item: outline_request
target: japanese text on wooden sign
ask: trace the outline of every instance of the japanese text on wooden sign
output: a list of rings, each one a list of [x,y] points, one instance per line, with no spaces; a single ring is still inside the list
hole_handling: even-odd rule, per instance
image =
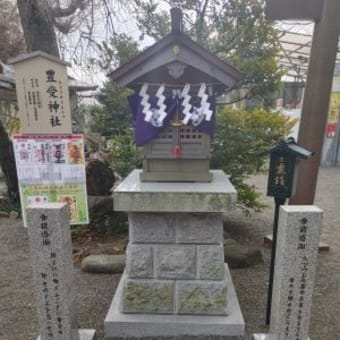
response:
[[[21,125],[21,132],[27,134],[36,134],[40,133],[59,134],[72,133],[68,87],[68,80],[66,70],[66,66],[60,62],[55,61],[51,58],[44,57],[44,55],[38,55],[31,58],[27,58],[17,62],[14,65],[16,76],[16,87]]]

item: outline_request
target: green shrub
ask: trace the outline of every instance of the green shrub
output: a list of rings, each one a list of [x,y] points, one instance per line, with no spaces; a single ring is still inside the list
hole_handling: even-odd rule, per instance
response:
[[[103,87],[99,91],[96,97],[100,105],[92,105],[88,107],[91,119],[90,118],[89,128],[91,132],[97,133],[108,138],[121,134],[126,129],[131,126],[132,116],[126,98],[131,92],[130,90],[119,86],[110,81],[105,83]]]
[[[273,112],[257,109],[253,111],[242,111],[224,108],[218,111],[216,133],[213,145],[213,149],[211,161],[211,168],[223,169],[226,173],[230,175],[230,179],[237,189],[239,201],[248,213],[251,210],[259,211],[264,207],[259,200],[260,195],[255,188],[245,183],[245,180],[251,175],[262,169],[268,158],[270,149],[283,137],[287,136],[297,121],[278,112]]]
[[[124,178],[135,168],[140,168],[142,164],[142,156],[141,152],[134,142],[133,133],[131,128],[125,128],[121,133],[114,136],[108,143],[108,147],[106,153],[106,158],[114,171]]]

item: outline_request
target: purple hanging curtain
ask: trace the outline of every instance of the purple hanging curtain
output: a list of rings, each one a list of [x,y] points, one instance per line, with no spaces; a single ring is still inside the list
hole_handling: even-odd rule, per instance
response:
[[[154,126],[149,122],[145,121],[145,116],[143,112],[143,107],[141,104],[142,97],[138,94],[133,94],[128,97],[128,101],[133,114],[135,134],[135,141],[138,146],[142,146],[158,136],[160,132],[169,126],[170,121],[174,116],[176,112],[177,106],[177,100],[172,97],[168,97],[165,101],[167,115],[164,120],[162,126]],[[157,102],[158,98],[154,96],[150,96],[149,101],[151,109],[158,109]]]
[[[151,122],[145,121],[145,115],[143,112],[143,106],[141,105],[142,97],[136,93],[127,97],[129,104],[133,116],[135,133],[135,141],[138,146],[142,146],[149,142],[158,136],[163,130],[169,126],[170,122],[175,116],[178,108],[179,115],[179,119],[182,119],[182,100],[175,97],[168,97],[165,101],[167,115],[164,120],[162,126],[154,126]],[[211,95],[208,99],[210,105],[210,109],[214,112],[210,120],[210,121],[200,118],[199,120],[199,115],[194,116],[198,118],[197,121],[190,121],[188,125],[192,125],[200,131],[209,135],[213,138],[215,131],[215,97]],[[148,103],[151,105],[151,110],[153,109],[157,110],[158,108],[157,104],[158,98],[155,96],[150,96]],[[200,103],[198,103],[193,105],[192,112],[199,111],[200,107]]]

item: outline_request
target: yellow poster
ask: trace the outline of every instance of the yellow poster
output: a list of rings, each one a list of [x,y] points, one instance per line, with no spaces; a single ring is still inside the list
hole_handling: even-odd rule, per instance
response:
[[[340,107],[340,92],[333,92],[332,94],[331,92],[330,103],[329,114],[328,119],[328,123],[337,123],[339,117]]]

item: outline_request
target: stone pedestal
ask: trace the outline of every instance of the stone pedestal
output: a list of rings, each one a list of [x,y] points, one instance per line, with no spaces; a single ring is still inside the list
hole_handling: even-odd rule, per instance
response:
[[[231,208],[236,199],[236,192],[223,171],[213,171],[213,183],[141,183],[139,177],[140,171],[135,170],[116,189],[114,195],[114,204],[115,210],[127,211],[129,216],[129,226],[130,240],[127,252],[127,266],[105,321],[105,339],[124,337],[204,335],[238,336],[244,333],[244,324],[228,269],[224,264],[223,237],[223,227],[222,214]]]

